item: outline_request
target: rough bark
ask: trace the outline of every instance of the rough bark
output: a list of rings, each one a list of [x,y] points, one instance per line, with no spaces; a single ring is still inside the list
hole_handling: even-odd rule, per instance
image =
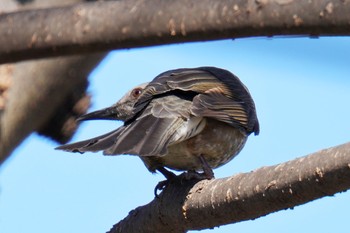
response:
[[[58,8],[26,11],[0,15],[0,63],[12,62],[25,59],[99,51],[183,42],[259,36],[288,35],[318,36],[325,35],[350,35],[350,0],[320,0],[316,1],[300,0],[205,0],[178,0],[174,1],[160,0],[124,0],[122,1],[96,2]]]
[[[263,167],[251,172],[239,174],[227,178],[201,181],[197,183],[193,182],[174,183],[165,189],[159,198],[155,198],[151,203],[131,211],[128,216],[113,227],[108,233],[134,232],[143,233],[165,232],[180,233],[190,230],[199,230],[256,218],[281,210],[288,209],[325,196],[331,196],[338,192],[344,191],[350,188],[350,142],[339,146],[327,149],[284,163],[273,166]]]
[[[19,144],[23,140],[32,132],[37,131],[60,142],[65,142],[71,137],[77,126],[75,120],[77,116],[85,112],[89,104],[89,100],[84,94],[87,83],[87,77],[92,69],[97,65],[104,56],[103,54],[94,54],[87,56],[76,56],[36,61],[31,61],[14,64],[7,64],[0,67],[0,164],[4,161]],[[78,2],[78,0],[53,1],[41,0],[28,4],[20,5],[15,1],[3,0],[1,6],[0,12],[18,10],[24,8],[31,8],[47,6],[50,2],[51,5],[64,4],[66,5],[74,2]]]

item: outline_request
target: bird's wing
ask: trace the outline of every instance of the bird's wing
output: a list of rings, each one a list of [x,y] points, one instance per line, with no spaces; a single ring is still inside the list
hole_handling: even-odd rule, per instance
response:
[[[142,112],[151,101],[156,98],[161,98],[168,95],[175,95],[183,99],[192,101],[193,97],[199,93],[204,91],[206,87],[202,85],[207,79],[219,81],[207,72],[195,69],[179,69],[165,72],[159,75],[148,84],[137,101],[134,106],[134,114],[130,116],[129,120],[134,120],[140,112]]]
[[[191,113],[200,117],[209,117],[229,124],[233,126],[242,128],[249,134],[252,132],[259,134],[259,125],[256,115],[255,105],[248,90],[240,80],[234,75],[228,71],[213,67],[200,67],[195,69],[181,69],[164,72],[156,77],[145,89],[135,105],[135,114],[142,111],[154,98],[171,93],[185,99],[193,101]]]
[[[203,95],[198,96],[196,101],[201,102],[200,105],[207,107],[207,110],[201,109],[209,115],[217,115],[209,112],[213,111],[219,113],[217,118],[232,125],[243,127],[245,131],[249,134],[253,132],[257,135],[259,134],[259,122],[256,113],[255,104],[246,86],[232,73],[226,70],[214,67],[200,67],[199,69],[206,71],[214,76],[219,80],[220,84],[218,88],[212,87],[207,90]],[[208,98],[215,102],[212,104],[208,103]]]
[[[105,150],[113,145],[116,139],[124,130],[125,126],[122,126],[115,130],[103,135],[97,137],[82,141],[74,143],[63,145],[60,146],[55,148],[55,149],[67,151],[72,152],[77,152],[81,153],[88,152],[96,152],[101,150]]]
[[[247,129],[248,125],[248,116],[246,111],[244,107],[244,103],[240,101],[231,99],[225,95],[220,87],[216,87],[208,90],[206,93],[197,95],[193,100],[193,104],[191,110],[192,114],[196,116],[206,117],[218,120],[219,121],[224,122],[235,127]]]
[[[125,130],[123,132],[117,139],[114,145],[103,152],[107,155],[122,154],[130,154],[142,156],[161,156],[165,154],[169,145],[182,141],[199,133],[204,127],[203,121],[201,122],[202,118],[194,118],[190,120],[190,111],[191,101],[184,100],[176,96],[164,96],[160,99],[153,99],[151,103],[146,108],[138,118],[126,126]]]

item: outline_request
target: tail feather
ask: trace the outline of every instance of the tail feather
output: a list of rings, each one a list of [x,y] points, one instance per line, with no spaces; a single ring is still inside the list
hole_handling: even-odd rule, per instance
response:
[[[76,152],[80,153],[89,152],[95,152],[106,149],[112,147],[115,142],[116,138],[123,132],[124,128],[124,126],[123,126],[119,128],[106,134],[93,138],[86,140],[74,143],[59,146],[54,149],[61,150],[62,150],[70,152]]]

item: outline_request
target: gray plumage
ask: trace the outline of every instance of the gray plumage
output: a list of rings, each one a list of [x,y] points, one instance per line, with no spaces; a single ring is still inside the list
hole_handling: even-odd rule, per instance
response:
[[[164,166],[176,170],[204,170],[218,167],[230,161],[243,147],[249,134],[254,133],[259,134],[259,126],[254,103],[247,89],[238,78],[228,71],[213,67],[198,67],[200,68],[170,70],[159,75],[149,83],[139,85],[127,93],[124,97],[111,107],[82,116],[80,120],[103,119],[112,119],[124,121],[124,125],[110,133],[91,139],[71,144],[61,146],[56,149],[83,153],[89,151],[95,152],[102,150],[107,155],[131,154],[140,156],[148,169],[153,172],[159,169],[164,175]]]

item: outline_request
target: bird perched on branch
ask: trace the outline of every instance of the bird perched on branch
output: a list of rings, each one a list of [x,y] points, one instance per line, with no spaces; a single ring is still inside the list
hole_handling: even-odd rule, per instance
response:
[[[115,104],[110,107],[81,116],[79,120],[107,119],[124,121],[124,125],[111,132],[95,138],[58,147],[57,149],[73,152],[94,152],[103,150],[104,155],[116,155],[127,154],[139,156],[150,172],[160,171],[168,180],[176,176],[166,168],[187,172],[209,179],[214,177],[212,169],[227,163],[241,151],[250,133],[254,132],[256,136],[259,132],[259,125],[254,102],[248,90],[240,80],[229,71],[213,67],[200,67],[198,68],[170,70],[159,75],[150,82],[137,86],[130,91]]]

